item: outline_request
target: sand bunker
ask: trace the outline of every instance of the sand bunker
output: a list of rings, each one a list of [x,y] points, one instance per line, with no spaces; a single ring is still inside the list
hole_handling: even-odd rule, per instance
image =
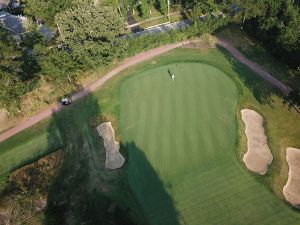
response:
[[[97,128],[99,135],[103,138],[104,142],[104,146],[106,150],[106,154],[105,167],[109,169],[116,169],[122,167],[125,161],[125,159],[119,152],[120,147],[118,142],[115,141],[115,135],[114,130],[111,124],[111,122],[107,122],[100,124]]]
[[[283,189],[283,193],[287,201],[291,203],[296,208],[300,209],[300,149],[299,149],[288,147],[287,150],[286,157],[289,167],[289,171],[287,184],[285,185]]]
[[[248,139],[247,143],[248,149],[246,154],[244,155],[243,160],[249,170],[262,175],[267,174],[268,166],[272,163],[273,157],[268,145],[263,125],[263,119],[258,113],[253,110],[243,109],[241,111],[243,120],[245,124],[246,128],[245,133]]]

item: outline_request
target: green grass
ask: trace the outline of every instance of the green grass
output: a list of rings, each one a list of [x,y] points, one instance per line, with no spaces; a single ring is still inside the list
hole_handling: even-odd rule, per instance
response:
[[[140,208],[133,203],[124,179],[124,173],[111,174],[102,171],[104,158],[102,144],[99,140],[96,132],[89,124],[89,120],[100,114],[113,114],[120,123],[120,113],[122,98],[121,86],[131,79],[139,79],[135,74],[141,74],[141,80],[150,78],[146,74],[159,67],[178,62],[196,62],[216,67],[220,77],[228,76],[235,83],[238,93],[237,107],[235,113],[237,120],[236,148],[232,149],[225,160],[219,162],[225,169],[213,164],[207,164],[207,173],[200,169],[194,169],[194,173],[171,182],[165,180],[169,173],[157,174],[158,165],[150,164],[144,149],[132,142],[128,143],[128,149],[135,152],[131,157],[141,158],[141,170],[148,170],[149,179],[155,181],[158,199],[161,197],[163,202],[169,206],[167,211],[160,210],[162,214],[179,216],[181,220],[189,220],[192,224],[195,218],[193,212],[185,207],[193,207],[193,203],[198,206],[199,213],[203,216],[198,224],[210,220],[221,219],[216,224],[223,224],[221,218],[232,223],[242,218],[254,217],[249,219],[254,224],[286,224],[298,224],[292,221],[296,216],[294,212],[282,202],[282,188],[287,180],[288,168],[285,157],[286,146],[300,148],[300,125],[299,114],[283,105],[281,96],[270,86],[253,73],[245,66],[237,62],[223,49],[200,50],[186,49],[177,49],[122,72],[119,76],[114,78],[98,91],[66,108],[54,117],[20,133],[12,138],[0,144],[0,178],[9,171],[27,162],[35,160],[43,155],[60,148],[70,153],[65,155],[65,170],[61,171],[59,181],[51,193],[59,199],[77,196],[88,199],[80,190],[90,190],[103,182],[108,185],[110,191],[108,195],[132,208],[138,207],[131,212],[138,212]],[[244,133],[244,126],[240,119],[239,110],[245,107],[256,109],[266,120],[265,125],[274,159],[271,169],[267,175],[263,177],[250,174],[245,168],[240,159],[246,148],[246,139]],[[197,201],[190,196],[178,193],[179,188],[184,192],[191,189],[190,183],[195,181],[191,177],[198,177],[194,184],[198,186],[193,191],[204,193]],[[264,215],[276,214],[260,222],[262,214],[256,207],[261,209],[269,203]],[[237,200],[242,197],[247,197],[247,202],[242,207]],[[94,208],[102,198],[94,198],[90,197]],[[88,150],[82,151],[84,140],[88,140]],[[194,121],[195,114],[190,118],[187,113],[185,120]],[[155,95],[154,90],[158,88],[154,86],[151,95],[145,97],[150,98]],[[88,215],[94,211],[90,209],[87,214],[78,213],[78,216]],[[211,179],[212,174],[222,174],[215,179]],[[148,128],[153,130],[154,124],[145,124]],[[273,221],[279,214],[281,218],[277,221]],[[190,99],[194,94],[190,93],[186,96]],[[215,207],[214,213],[207,209]],[[156,201],[155,197],[151,200],[147,197],[147,201]],[[241,179],[236,183],[232,182],[237,178]],[[197,88],[194,93],[202,93]],[[156,133],[160,134],[161,130],[157,128]],[[170,127],[180,126],[172,123]],[[229,195],[227,188],[232,188]],[[198,96],[201,101],[207,100]],[[143,195],[151,194],[151,190]],[[187,196],[192,200],[184,200]],[[159,105],[163,110],[165,105]],[[162,100],[167,96],[161,95]],[[207,186],[200,186],[207,182]],[[256,194],[252,195],[256,187]],[[265,199],[262,204],[260,198]],[[160,209],[158,203],[155,208]],[[148,106],[151,111],[154,107]],[[194,139],[199,136],[190,136]],[[76,144],[70,147],[71,142]],[[65,181],[71,182],[68,186]],[[246,196],[243,192],[251,194]],[[229,116],[233,119],[232,112]],[[191,164],[197,164],[196,160]],[[142,196],[136,196],[139,200]],[[150,206],[148,213],[152,210]],[[173,218],[176,224],[177,220]],[[176,134],[176,130],[172,134]]]
[[[282,202],[269,192],[263,184],[258,183],[248,171],[238,161],[235,154],[236,130],[235,108],[238,94],[234,83],[222,72],[213,67],[203,64],[188,63],[182,64],[167,65],[140,73],[128,80],[122,85],[121,94],[121,130],[129,146],[129,161],[128,176],[131,187],[151,224],[248,224],[295,224],[299,220],[300,216],[293,212]],[[170,79],[168,69],[177,76],[175,82]]]
[[[29,163],[36,159],[49,153],[59,149],[63,146],[62,142],[58,139],[56,137],[60,135],[57,129],[51,129],[48,133],[49,124],[49,120],[46,120],[26,130],[21,133],[14,136],[5,142],[1,143],[0,154],[1,161],[0,166],[1,175],[7,173],[11,170],[17,168],[21,166]]]
[[[217,36],[226,39],[230,43],[237,48],[247,57],[257,63],[261,65],[267,70],[274,76],[285,83],[293,88],[298,88],[300,85],[300,77],[298,76],[285,65],[283,64],[273,56],[259,43],[249,36],[242,30],[238,27],[234,26],[229,26],[229,27],[222,29],[216,34]]]

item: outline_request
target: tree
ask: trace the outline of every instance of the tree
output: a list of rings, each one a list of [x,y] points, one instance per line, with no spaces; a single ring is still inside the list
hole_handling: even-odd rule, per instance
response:
[[[278,39],[277,37],[277,42],[281,43],[287,50],[292,51],[290,50],[295,50],[300,49],[300,15],[299,8],[294,6],[291,2],[286,2],[286,8],[284,12],[283,11],[282,22],[282,26],[279,32]]]
[[[37,19],[41,19],[49,25],[54,26],[54,18],[57,13],[61,12],[70,7],[74,5],[74,1],[72,0],[50,0],[52,1],[46,0],[26,0],[26,5],[24,9],[25,14],[29,15]]]
[[[166,16],[168,12],[168,5],[167,1],[169,0],[158,0],[159,8],[161,13]]]
[[[285,63],[294,68],[300,67],[300,14],[298,6],[294,4],[289,0],[247,0],[237,0],[233,2],[238,6],[239,12],[235,13],[234,20],[243,26],[250,35],[254,36],[262,42],[276,57],[281,59]]]
[[[0,27],[0,50],[1,48],[0,55],[0,107],[12,111],[19,106],[19,102],[20,98],[25,92],[25,85],[22,79],[22,50],[18,46],[16,42],[8,32]]]
[[[150,16],[150,12],[149,12],[150,10],[149,5],[147,1],[148,0],[141,0],[139,5],[138,8],[143,19],[148,19]]]
[[[26,0],[26,4],[24,10],[25,14],[26,14],[35,18],[36,19],[43,20],[47,25],[55,27],[54,19],[56,15],[57,14],[69,8],[73,7],[77,7],[86,4],[92,5],[98,0]],[[115,3],[117,1],[115,0],[107,0]],[[99,2],[103,2],[101,1],[99,0]]]
[[[64,84],[65,82],[69,82],[69,77],[73,78],[77,75],[80,70],[80,64],[78,64],[73,60],[71,55],[66,51],[62,49],[58,49],[57,47],[48,47],[42,44],[40,44],[35,46],[34,53],[38,59],[38,63],[41,69],[39,73],[41,76],[45,77],[53,82],[60,84]]]
[[[77,62],[88,67],[94,67],[100,64],[107,64],[119,57],[123,57],[125,50],[125,39],[121,37],[126,33],[124,24],[122,19],[113,8],[105,6],[98,6],[84,5],[81,7],[74,7],[58,14],[55,18],[60,34],[60,41]]]

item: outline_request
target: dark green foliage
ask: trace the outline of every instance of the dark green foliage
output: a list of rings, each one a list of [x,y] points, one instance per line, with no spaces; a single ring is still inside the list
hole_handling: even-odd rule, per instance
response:
[[[298,90],[294,90],[290,92],[288,96],[285,97],[283,102],[286,104],[288,104],[289,108],[293,108],[292,107],[300,113],[300,91]]]
[[[167,15],[168,11],[168,7],[167,3],[168,5],[167,1],[169,0],[157,0],[157,1],[160,11],[163,15]]]
[[[34,51],[38,59],[38,62],[41,68],[41,70],[40,74],[53,81],[58,83],[62,81],[68,81],[68,76],[71,77],[75,77],[81,69],[80,66],[83,66],[81,65],[76,63],[72,58],[71,54],[67,51],[63,49],[58,49],[57,47],[49,48],[46,47],[42,45],[36,45]]]
[[[243,1],[239,0],[238,3],[241,9],[234,17],[235,21],[243,25],[245,21],[245,27],[248,33],[263,42],[266,47],[277,57],[281,59],[285,63],[295,68],[300,67],[300,16],[299,7],[288,0],[280,0],[276,1],[270,0]]]
[[[9,110],[16,107],[19,107],[19,99],[22,94],[24,94],[26,88],[24,82],[22,82],[22,49],[18,47],[15,41],[12,37],[8,32],[1,28],[0,29],[0,88],[0,108],[5,108]]]
[[[125,29],[123,21],[114,9],[106,6],[92,6],[86,5],[76,8],[72,8],[56,15],[56,22],[59,27],[61,43],[62,43],[71,55],[74,60],[78,63],[86,67],[93,68],[103,64],[107,65],[115,59],[122,57],[124,52],[125,44],[124,40],[117,38],[125,34]]]
[[[54,22],[54,18],[57,13],[61,12],[70,7],[74,5],[74,1],[72,0],[27,0],[26,2],[26,6],[24,10],[26,14],[36,18],[42,20],[48,24],[48,25],[55,26]]]
[[[141,0],[141,4],[139,6],[138,4],[138,9],[141,17],[144,19],[148,19],[150,16],[150,11],[149,13],[150,8],[148,3],[147,0]]]

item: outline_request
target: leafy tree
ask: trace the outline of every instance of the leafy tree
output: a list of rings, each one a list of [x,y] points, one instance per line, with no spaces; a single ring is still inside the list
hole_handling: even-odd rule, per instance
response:
[[[21,95],[25,93],[25,85],[22,81],[22,51],[17,44],[10,34],[5,30],[0,27],[0,50],[1,48],[0,55],[0,107],[2,107],[12,111],[19,105],[19,100]]]
[[[300,14],[298,6],[294,4],[289,0],[247,0],[237,0],[233,2],[238,5],[239,10],[234,17],[234,21],[240,24],[245,24],[246,31],[251,35],[254,36],[262,42],[274,55],[285,63],[295,68],[300,67]]]
[[[57,14],[67,9],[72,7],[76,7],[87,4],[92,5],[98,2],[102,2],[104,1],[96,0],[26,0],[26,4],[24,10],[25,14],[44,21],[47,24],[53,27],[55,26],[55,21],[54,19],[56,15]],[[107,0],[108,3],[114,3],[115,5],[116,0]]]
[[[150,8],[148,3],[147,0],[141,0],[141,4],[138,7],[138,8],[143,19],[148,19],[150,16]]]
[[[74,7],[58,14],[55,18],[57,24],[59,28],[61,42],[72,56],[73,59],[79,63],[88,67],[94,67],[100,64],[107,64],[116,58],[122,57],[124,55],[125,47],[125,40],[121,37],[126,33],[123,21],[114,9],[110,7],[97,5],[97,6],[85,5],[81,7]]]
[[[203,14],[212,13],[210,12],[215,12],[218,8],[217,4],[213,1],[215,0],[209,0],[205,1],[201,1],[199,2],[199,6],[197,7],[200,7]]]
[[[26,0],[26,5],[24,9],[25,14],[29,15],[36,18],[37,19],[41,19],[47,23],[49,25],[54,26],[54,18],[57,13],[61,12],[70,7],[74,5],[74,4],[73,0],[50,0],[52,1],[46,0]]]
[[[294,50],[299,49],[300,43],[300,15],[299,8],[294,6],[291,2],[286,2],[286,8],[284,12],[283,11],[282,22],[282,26],[279,32],[278,39],[277,37],[277,42],[281,43],[287,50]]]
[[[14,74],[12,74],[2,70],[0,70],[0,106],[1,108],[5,108],[10,111],[13,112],[17,108],[19,108],[20,101],[20,97],[26,92],[26,87],[24,83],[19,79],[19,77]]]
[[[66,51],[62,49],[58,49],[57,47],[48,47],[42,44],[40,44],[35,46],[34,50],[34,54],[38,57],[38,63],[41,69],[40,74],[41,75],[54,82],[60,83],[62,81],[68,82],[69,78],[75,77],[78,73],[77,73],[80,69],[80,64],[73,60],[71,55]]]
[[[167,2],[169,0],[158,0],[158,3],[160,11],[163,15],[167,15],[168,11],[168,7]]]

